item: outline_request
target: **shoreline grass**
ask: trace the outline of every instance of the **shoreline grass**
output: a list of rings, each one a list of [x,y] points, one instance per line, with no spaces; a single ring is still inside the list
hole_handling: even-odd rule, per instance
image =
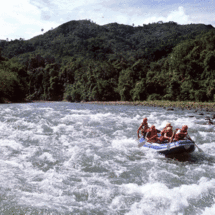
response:
[[[173,101],[159,100],[155,100],[153,101],[91,101],[87,102],[83,101],[81,103],[95,104],[110,105],[129,105],[140,106],[159,107],[168,108],[172,109],[176,108],[183,109],[192,110],[190,109],[214,112],[215,110],[215,102],[201,102],[183,101]]]
[[[80,103],[92,104],[111,105],[124,105],[141,106],[156,107],[160,107],[172,109],[177,108],[177,109],[196,110],[206,111],[211,112],[215,112],[215,102],[204,102],[184,101],[177,101],[159,100],[155,100],[153,101],[81,101]],[[53,101],[37,100],[27,101],[17,102],[13,102],[9,101],[6,98],[2,103],[2,104],[15,103],[20,103],[49,102],[70,102],[66,100],[65,99],[61,101]]]

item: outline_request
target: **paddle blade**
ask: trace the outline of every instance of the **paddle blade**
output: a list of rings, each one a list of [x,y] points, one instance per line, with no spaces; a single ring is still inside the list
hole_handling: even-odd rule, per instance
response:
[[[144,142],[140,142],[138,145],[139,148],[143,146],[146,142],[147,141],[142,141]]]
[[[195,145],[198,149],[199,152],[204,153],[204,151],[195,144]]]

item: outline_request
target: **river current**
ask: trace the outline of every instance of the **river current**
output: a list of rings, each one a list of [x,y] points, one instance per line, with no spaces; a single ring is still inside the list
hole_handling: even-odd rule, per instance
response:
[[[8,104],[0,104],[0,214],[48,214],[119,215],[123,214],[130,215],[208,215],[215,214],[215,137],[214,133],[215,129],[213,125],[206,125],[205,116],[191,110],[181,111],[168,111],[162,108],[157,108],[138,106],[102,105],[60,102],[42,103]],[[166,157],[156,152],[152,149],[138,148],[137,130],[143,118],[147,116],[149,125],[154,124],[157,129],[162,129],[169,121],[176,128],[180,128],[183,124],[187,124],[189,135],[205,153],[201,153],[196,149],[192,154],[175,157]]]

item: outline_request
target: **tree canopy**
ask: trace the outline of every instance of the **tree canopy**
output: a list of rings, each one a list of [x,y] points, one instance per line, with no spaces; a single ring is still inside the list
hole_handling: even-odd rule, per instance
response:
[[[174,22],[164,23],[160,22],[136,27],[114,23],[100,26],[88,20],[68,22],[55,29],[26,41],[22,39],[11,41],[0,41],[0,80],[2,84],[0,90],[0,97],[2,102],[6,98],[12,101],[27,99],[60,100],[65,99],[72,101],[90,101],[97,100],[102,101],[115,100],[169,100],[214,101],[215,83],[215,32],[213,26],[200,24],[180,25]]]

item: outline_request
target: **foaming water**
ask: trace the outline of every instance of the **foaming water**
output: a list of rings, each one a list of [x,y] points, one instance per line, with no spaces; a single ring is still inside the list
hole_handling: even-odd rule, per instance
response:
[[[113,106],[56,102],[48,103],[12,104],[0,105],[0,151],[1,155],[0,170],[0,214],[130,214],[194,214],[215,214],[215,145],[214,126],[206,125],[203,117],[191,111],[167,111],[161,108],[151,108],[135,106]],[[176,128],[180,128],[182,124],[187,124],[189,128],[189,135],[204,152],[203,154],[196,151],[189,155],[182,155],[165,157],[150,149],[138,148],[137,136],[136,132],[143,117],[147,117],[150,125],[154,124],[157,129],[162,129],[168,121]],[[192,113],[193,117],[189,117]]]

